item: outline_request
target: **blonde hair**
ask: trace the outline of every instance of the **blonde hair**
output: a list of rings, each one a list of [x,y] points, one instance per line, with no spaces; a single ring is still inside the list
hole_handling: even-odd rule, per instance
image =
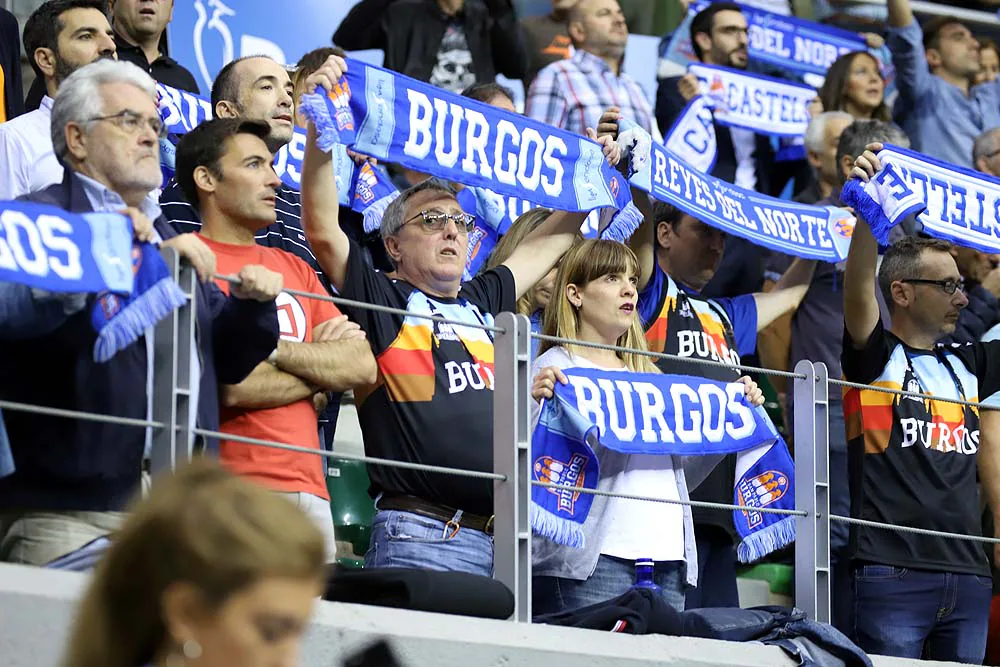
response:
[[[199,590],[210,609],[219,609],[232,595],[269,576],[322,580],[325,571],[324,539],[308,517],[287,500],[239,478],[206,459],[190,463],[174,475],[156,481],[148,498],[136,505],[99,565],[78,610],[64,666],[69,667],[138,667],[152,662],[170,640],[162,613],[163,596],[169,585],[185,581]]]
[[[511,225],[508,230],[498,241],[482,270],[486,271],[497,267],[507,260],[526,237],[544,222],[553,213],[551,209],[538,207],[530,210],[518,217]],[[516,302],[516,311],[521,314],[530,316],[533,312],[531,290],[529,290]]]
[[[618,273],[638,277],[640,272],[639,262],[633,251],[625,245],[615,241],[590,239],[577,244],[564,255],[556,277],[552,300],[545,311],[543,322],[543,334],[571,340],[578,340],[580,324],[578,311],[566,297],[566,288],[570,283],[582,288],[592,281],[604,275]],[[636,311],[629,329],[616,340],[616,346],[645,351],[647,348],[642,324]],[[640,372],[658,372],[650,356],[633,352],[625,353],[618,351],[617,355],[630,370]],[[538,350],[539,355],[558,344],[543,339]]]

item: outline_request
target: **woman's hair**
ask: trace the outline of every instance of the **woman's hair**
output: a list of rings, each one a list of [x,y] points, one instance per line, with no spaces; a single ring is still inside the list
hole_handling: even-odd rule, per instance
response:
[[[265,578],[274,576],[321,581],[326,567],[323,537],[305,514],[289,501],[238,477],[205,459],[192,462],[175,474],[155,481],[148,498],[136,504],[98,567],[78,611],[64,665],[68,667],[138,667],[151,663],[170,641],[162,612],[164,594],[171,585],[184,581],[199,590],[208,609],[219,609],[230,597]]]
[[[853,51],[840,56],[829,68],[823,85],[818,92],[824,111],[846,111],[846,89],[852,66],[856,56],[864,56],[870,58],[881,72],[879,61],[870,53],[863,51]],[[873,110],[872,119],[887,122],[891,121],[891,111],[885,103],[883,93],[883,101]]]
[[[578,311],[566,297],[566,288],[570,283],[582,287],[604,275],[618,273],[639,277],[640,269],[637,257],[629,247],[616,241],[588,239],[579,243],[569,250],[563,258],[557,274],[552,299],[545,311],[543,322],[543,334],[577,341],[580,325]],[[615,341],[617,346],[641,350],[647,350],[642,324],[636,312],[629,329]],[[658,372],[650,357],[643,354],[617,352],[630,370],[644,372]],[[543,339],[538,350],[539,355],[558,344]]]
[[[539,207],[530,210],[518,217],[511,225],[506,233],[500,238],[483,267],[483,271],[495,268],[507,260],[526,237],[546,220],[552,213],[551,209]],[[531,291],[529,290],[517,300],[516,309],[519,314],[529,315],[533,313]]]

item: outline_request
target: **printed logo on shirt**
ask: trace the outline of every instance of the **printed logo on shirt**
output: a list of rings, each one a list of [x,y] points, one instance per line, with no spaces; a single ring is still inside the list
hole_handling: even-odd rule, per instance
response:
[[[543,456],[536,459],[533,465],[534,478],[538,481],[564,486],[583,487],[585,482],[585,467],[589,460],[588,456],[581,454],[573,454],[568,462],[560,461],[550,456]],[[573,516],[575,512],[575,504],[580,496],[579,492],[562,489],[556,489],[548,488],[549,492],[558,497],[558,503],[557,510]]]
[[[448,378],[449,394],[461,393],[469,389],[476,390],[493,390],[494,376],[493,371],[490,367],[480,363],[447,361],[444,365]]]
[[[690,303],[685,300],[679,309],[679,316],[687,318],[693,318],[694,315],[690,306]]]
[[[298,342],[304,342],[307,331],[307,321],[305,313],[300,303],[294,296],[281,292],[275,300],[279,325],[280,338],[287,341]]]
[[[784,496],[790,486],[787,476],[778,471],[771,470],[751,478],[742,480],[737,488],[738,498],[738,504],[750,508],[762,508],[776,502]],[[763,520],[763,513],[743,510],[743,512],[751,529],[760,525]]]
[[[912,377],[907,381],[906,391],[911,393],[918,394],[922,393],[917,378]],[[925,400],[919,396],[911,396],[909,395],[904,397],[905,400],[911,400],[922,404]]]

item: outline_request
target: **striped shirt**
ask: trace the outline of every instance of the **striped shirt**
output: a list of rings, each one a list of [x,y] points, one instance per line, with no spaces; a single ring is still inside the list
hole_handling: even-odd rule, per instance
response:
[[[608,107],[618,106],[623,117],[633,121],[656,137],[653,112],[647,94],[635,80],[625,73],[616,76],[604,60],[588,52],[578,49],[571,58],[552,63],[540,71],[528,91],[525,109],[525,116],[583,135],[587,127],[596,128],[601,115]]]
[[[276,204],[277,222],[258,231],[255,235],[258,245],[282,249],[295,255],[307,263],[315,272],[327,291],[333,293],[330,284],[322,270],[307,240],[302,227],[300,192],[281,184],[276,190]],[[176,180],[172,179],[161,192],[160,204],[163,214],[178,233],[198,233],[201,229],[202,223],[196,210],[186,199],[182,190]]]

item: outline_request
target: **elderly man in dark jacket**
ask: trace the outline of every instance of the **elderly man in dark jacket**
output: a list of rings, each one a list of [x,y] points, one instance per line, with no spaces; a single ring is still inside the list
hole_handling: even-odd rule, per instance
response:
[[[66,167],[64,181],[23,198],[77,212],[127,212],[134,222],[136,238],[172,247],[195,267],[202,281],[196,294],[198,367],[198,425],[218,431],[219,383],[238,383],[277,346],[278,326],[275,299],[282,285],[281,276],[256,265],[241,270],[242,285],[227,299],[211,281],[215,256],[193,235],[176,235],[160,214],[153,192],[160,182],[158,135],[160,124],[154,80],[133,64],[103,60],[79,69],[64,81],[52,109],[52,138],[56,154]],[[16,471],[0,480],[0,560],[42,565],[118,528],[126,502],[138,489],[151,435],[146,428],[7,410],[4,415]],[[0,399],[50,407],[140,420],[149,418],[151,385],[151,347],[148,336],[141,338],[102,363],[95,362],[92,351],[96,335],[90,317],[99,297],[85,294],[59,296],[53,309],[52,298],[22,286],[5,284],[6,307],[37,301],[37,309],[22,308],[17,332],[0,326]]]

